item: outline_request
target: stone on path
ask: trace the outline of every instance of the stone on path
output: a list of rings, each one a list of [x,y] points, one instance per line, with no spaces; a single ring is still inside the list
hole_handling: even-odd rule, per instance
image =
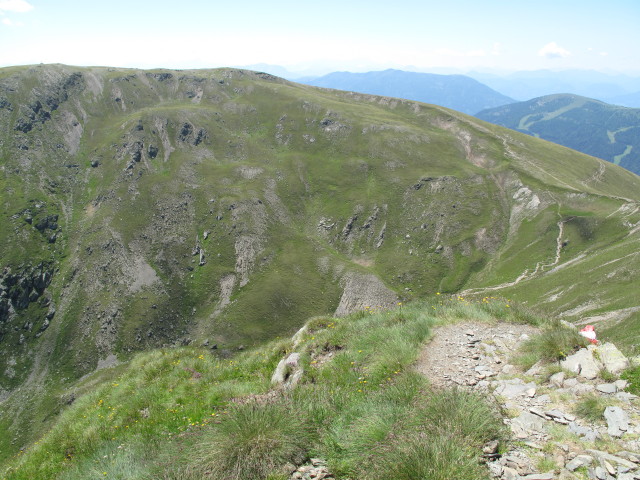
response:
[[[561,361],[561,366],[562,368],[575,373],[584,378],[589,379],[595,379],[600,371],[600,365],[594,357],[591,349],[583,348],[574,354],[567,357],[565,360]]]
[[[570,471],[574,471],[578,468],[590,465],[593,461],[593,457],[586,455],[578,455],[566,464],[565,468]]]
[[[605,409],[604,416],[607,422],[609,435],[616,437],[621,437],[623,433],[627,431],[629,427],[629,418],[626,412],[622,408],[615,406],[610,406]]]
[[[494,392],[496,394],[510,399],[521,396],[531,396],[530,392],[532,388],[535,394],[536,382],[523,383],[525,382],[521,379],[518,378],[510,380],[500,380]]]
[[[600,384],[596,386],[596,388],[599,392],[607,394],[614,394],[617,392],[617,388],[615,384],[613,383],[609,383],[607,384]]]

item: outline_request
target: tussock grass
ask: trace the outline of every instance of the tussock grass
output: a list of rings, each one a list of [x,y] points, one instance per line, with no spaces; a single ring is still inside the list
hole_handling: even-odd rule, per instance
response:
[[[519,353],[514,359],[514,362],[523,368],[527,369],[540,360],[547,362],[556,362],[565,358],[581,348],[587,346],[587,340],[579,334],[576,329],[565,325],[557,321],[553,321],[545,326],[541,333],[532,337],[523,344]]]
[[[306,459],[309,445],[313,444],[314,432],[304,414],[288,398],[280,402],[261,405],[256,403],[242,405],[231,411],[227,419],[204,433],[185,471],[185,478],[198,479],[208,477],[223,480],[256,480],[263,479],[287,463],[299,464]]]
[[[488,475],[478,462],[482,443],[492,439],[505,440],[506,433],[495,409],[479,396],[457,390],[433,392],[426,380],[411,367],[435,324],[446,318],[497,321],[489,312],[505,310],[505,320],[518,321],[515,306],[500,308],[478,301],[438,298],[426,303],[402,305],[402,310],[367,312],[344,318],[313,318],[296,348],[306,371],[301,382],[292,391],[270,392],[270,377],[278,361],[292,350],[293,342],[280,340],[255,350],[245,351],[230,359],[217,358],[203,350],[188,348],[155,351],[138,355],[120,377],[77,399],[47,435],[13,460],[3,476],[7,479],[90,478],[111,478],[191,480],[205,478],[228,479],[286,479],[285,465],[299,465],[311,457],[323,457],[337,478],[385,479],[453,478],[480,479]]]
[[[583,395],[576,403],[574,410],[575,414],[587,420],[594,422],[603,420],[604,412],[609,403],[605,399],[598,395],[593,394]]]
[[[370,471],[363,478],[374,480],[384,480],[388,479],[405,480],[425,479],[434,480],[447,480],[454,479],[479,480],[488,478],[486,470],[479,462],[470,449],[446,436],[433,437],[427,434],[419,434],[399,438],[385,451],[380,453],[380,460],[369,466]]]

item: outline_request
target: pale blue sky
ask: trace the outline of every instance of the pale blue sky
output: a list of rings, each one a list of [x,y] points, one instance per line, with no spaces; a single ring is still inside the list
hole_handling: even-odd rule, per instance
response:
[[[264,63],[282,65],[293,71],[306,69],[326,71],[340,70],[361,71],[389,68],[407,68],[427,71],[441,67],[466,71],[474,69],[528,70],[539,69],[590,69],[640,74],[640,0],[554,0],[521,1],[517,0],[442,0],[438,1],[390,0],[321,0],[308,2],[283,0],[244,1],[166,0],[112,0],[108,2],[63,0],[0,0],[0,66],[39,63],[56,63],[134,67],[200,68]]]

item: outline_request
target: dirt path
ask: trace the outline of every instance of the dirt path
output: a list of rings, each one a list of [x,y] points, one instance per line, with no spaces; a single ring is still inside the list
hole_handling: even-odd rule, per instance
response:
[[[440,327],[435,330],[435,335],[425,347],[416,364],[416,369],[427,377],[435,387],[466,386],[477,388],[487,388],[490,379],[501,373],[508,373],[516,369],[509,362],[509,357],[522,341],[536,333],[537,329],[528,325],[500,323],[494,324],[475,322],[464,322]]]

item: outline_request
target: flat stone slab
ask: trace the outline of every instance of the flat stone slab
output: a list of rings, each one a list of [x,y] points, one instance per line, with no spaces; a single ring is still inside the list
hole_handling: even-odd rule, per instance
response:
[[[613,383],[610,383],[606,384],[600,384],[596,386],[596,388],[599,392],[607,394],[615,394],[617,391],[617,386]]]
[[[610,454],[606,452],[601,451],[592,449],[587,449],[586,453],[594,457],[611,462],[611,463],[618,464],[631,469],[636,469],[636,464],[619,456]]]
[[[523,429],[527,431],[545,432],[545,420],[539,416],[529,412],[524,411],[517,417],[512,419],[512,424],[518,426]]]
[[[587,441],[594,442],[599,436],[597,431],[588,427],[581,426],[574,422],[569,422],[568,427],[571,432],[583,438]]]
[[[495,394],[509,398],[514,398],[520,396],[531,396],[531,389],[535,393],[536,385],[533,381],[525,384],[521,379],[514,379],[512,380],[504,380],[500,381],[494,392]]]

